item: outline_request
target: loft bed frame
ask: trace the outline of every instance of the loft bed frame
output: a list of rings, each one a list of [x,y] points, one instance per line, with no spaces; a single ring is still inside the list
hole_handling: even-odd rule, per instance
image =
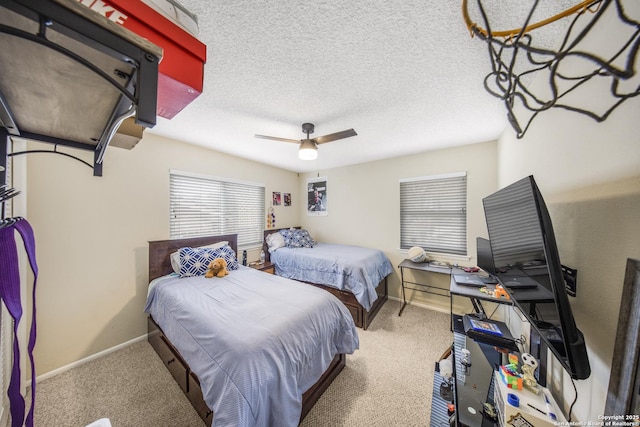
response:
[[[335,288],[330,286],[304,281],[303,282],[323,289],[329,292],[338,298],[344,304],[351,314],[354,320],[356,326],[365,330],[368,328],[384,304],[388,299],[388,289],[387,276],[376,286],[376,292],[378,297],[372,305],[371,309],[368,311],[359,303],[353,293]],[[270,261],[270,255],[266,241],[266,237],[270,234],[278,232],[284,228],[274,229],[265,230],[263,234],[263,249],[266,261]]]
[[[162,360],[165,366],[178,384],[198,414],[207,426],[212,426],[214,415],[211,409],[205,403],[199,381],[197,377],[180,354],[153,319],[149,315],[148,322],[148,341]],[[230,248],[237,254],[237,234],[156,241],[149,241],[149,281],[173,272],[169,255],[183,247],[197,247],[228,240]],[[346,365],[346,356],[342,354],[337,354],[327,369],[316,383],[302,395],[302,409],[300,421],[302,421],[320,397]]]
[[[75,159],[92,168],[94,176],[102,176],[102,164],[107,147],[111,141],[124,148],[129,148],[132,125],[136,134],[144,127],[153,127],[156,123],[158,67],[163,54],[162,49],[74,0],[0,0],[0,140],[4,154],[0,160],[0,173],[5,174],[7,145],[11,136],[52,144],[55,150],[35,150],[8,154],[9,156],[34,152],[43,152],[61,154]],[[94,152],[93,165],[75,156],[57,151],[58,145]],[[117,131],[126,119],[128,130],[121,134]]]

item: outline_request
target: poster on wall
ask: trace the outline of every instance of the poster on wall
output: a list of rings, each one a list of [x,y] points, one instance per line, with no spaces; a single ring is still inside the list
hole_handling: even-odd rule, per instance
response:
[[[307,212],[309,216],[324,216],[328,215],[328,209],[327,200],[328,190],[327,192],[328,184],[327,177],[320,177],[307,180],[307,194],[308,192],[307,201],[308,199],[307,208]]]
[[[289,193],[283,193],[284,206],[291,206],[291,194]]]
[[[273,192],[272,195],[272,206],[280,206],[281,204],[281,193],[279,192]]]

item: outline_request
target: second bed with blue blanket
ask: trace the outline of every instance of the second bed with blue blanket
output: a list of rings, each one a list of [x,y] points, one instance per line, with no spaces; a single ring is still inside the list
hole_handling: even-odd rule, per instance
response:
[[[349,309],[357,326],[367,329],[373,318],[387,298],[388,294],[386,277],[393,272],[393,267],[387,256],[381,250],[350,245],[315,242],[313,247],[280,247],[270,252],[267,244],[265,243],[265,251],[268,255],[268,260],[274,264],[277,275],[322,287],[337,296]],[[281,230],[266,230],[265,235],[265,242],[268,235]]]

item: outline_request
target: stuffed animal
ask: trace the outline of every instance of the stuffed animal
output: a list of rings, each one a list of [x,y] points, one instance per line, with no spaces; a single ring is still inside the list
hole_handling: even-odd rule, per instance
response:
[[[222,258],[217,258],[209,263],[208,269],[205,275],[206,278],[213,278],[214,276],[219,277],[223,277],[229,274],[227,268],[227,262]]]

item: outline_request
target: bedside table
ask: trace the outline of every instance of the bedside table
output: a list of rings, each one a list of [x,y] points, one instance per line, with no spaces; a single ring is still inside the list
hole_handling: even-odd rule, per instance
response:
[[[275,267],[273,263],[269,262],[266,262],[262,264],[258,263],[254,264],[250,264],[249,267],[265,272],[271,274],[275,274]]]

